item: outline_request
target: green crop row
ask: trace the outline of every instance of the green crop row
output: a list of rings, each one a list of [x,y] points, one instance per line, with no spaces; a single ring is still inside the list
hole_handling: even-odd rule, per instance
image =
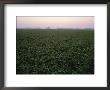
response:
[[[16,33],[16,73],[19,74],[93,74],[94,72],[94,30],[17,30]]]

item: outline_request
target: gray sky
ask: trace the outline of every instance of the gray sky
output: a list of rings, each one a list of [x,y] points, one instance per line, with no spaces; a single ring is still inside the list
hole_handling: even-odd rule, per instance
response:
[[[30,16],[32,17],[28,16],[30,17],[26,16],[28,17],[22,16],[24,17],[18,16],[17,17],[17,28],[45,28],[49,27],[53,29],[58,28],[77,28],[81,29],[86,28],[92,28],[93,30],[94,26],[94,17],[36,17],[38,16],[34,17],[36,16]]]

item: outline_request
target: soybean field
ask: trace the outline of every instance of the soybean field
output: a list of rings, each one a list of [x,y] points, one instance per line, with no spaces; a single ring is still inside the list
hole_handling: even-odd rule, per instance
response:
[[[17,29],[16,32],[16,74],[94,74],[94,30],[84,29],[86,30],[81,30],[73,29],[75,30],[69,29]]]

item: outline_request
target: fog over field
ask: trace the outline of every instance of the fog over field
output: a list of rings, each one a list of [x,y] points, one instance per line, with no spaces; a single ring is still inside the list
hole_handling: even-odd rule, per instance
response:
[[[22,16],[16,18],[17,22],[16,20],[17,25],[16,32],[16,74],[94,74],[94,17],[23,17],[25,16],[21,17]]]

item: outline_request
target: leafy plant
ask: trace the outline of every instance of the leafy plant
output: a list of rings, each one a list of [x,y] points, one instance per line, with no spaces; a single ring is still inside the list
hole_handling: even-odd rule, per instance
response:
[[[19,74],[93,74],[94,72],[94,30],[53,30],[49,29],[41,30],[35,29],[37,30],[32,29],[29,30],[17,30],[16,35],[16,73]]]

